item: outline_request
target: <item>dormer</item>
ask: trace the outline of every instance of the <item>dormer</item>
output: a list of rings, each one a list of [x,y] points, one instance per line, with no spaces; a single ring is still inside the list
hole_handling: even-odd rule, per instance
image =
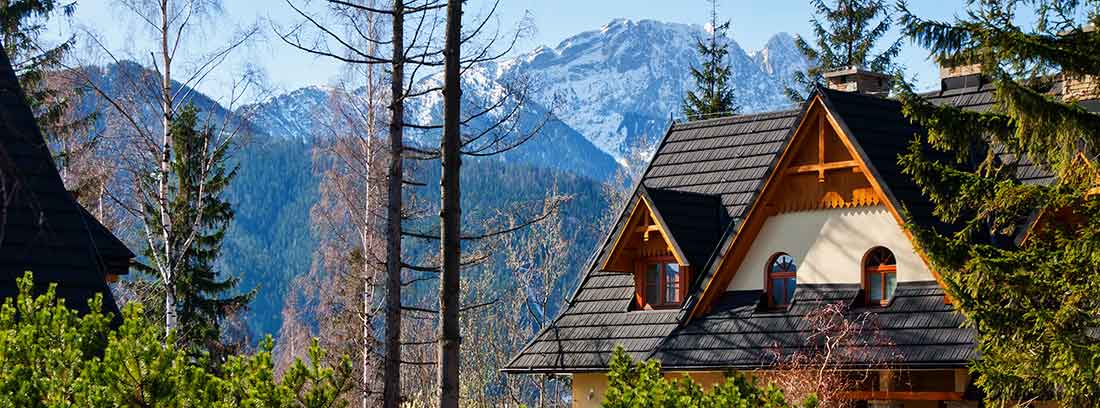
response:
[[[612,249],[601,268],[601,270],[634,274],[635,290],[634,308],[638,310],[677,308],[682,304],[689,291],[694,271],[702,267],[707,261],[721,233],[723,214],[720,202],[717,197],[680,191],[653,189],[641,187],[632,203],[632,208],[625,224],[617,233]]]

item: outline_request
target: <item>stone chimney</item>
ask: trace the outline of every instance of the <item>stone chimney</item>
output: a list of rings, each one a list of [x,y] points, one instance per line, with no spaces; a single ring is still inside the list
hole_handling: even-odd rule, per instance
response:
[[[829,88],[835,90],[847,92],[856,92],[864,94],[884,96],[889,94],[890,88],[890,76],[880,73],[866,70],[858,66],[853,66],[827,72],[823,74]]]
[[[941,86],[940,92],[954,89],[980,87],[983,83],[982,68],[982,63],[974,63],[958,65],[952,65],[939,58],[936,58],[939,68],[939,74]]]
[[[1100,100],[1100,79],[1097,75],[1081,74],[1070,72],[1063,72],[1063,84],[1062,97],[1064,101],[1071,102],[1093,100]],[[1097,29],[1093,24],[1088,24],[1082,27],[1082,32],[1093,32]]]

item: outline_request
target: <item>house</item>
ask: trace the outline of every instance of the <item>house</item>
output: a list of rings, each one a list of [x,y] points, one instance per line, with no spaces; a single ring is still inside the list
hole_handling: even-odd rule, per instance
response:
[[[13,297],[17,292],[16,281],[27,271],[33,271],[36,291],[44,291],[50,283],[56,283],[58,296],[70,307],[79,311],[88,311],[88,300],[98,294],[104,295],[104,311],[120,314],[106,283],[127,273],[134,255],[125,245],[78,203],[71,193],[66,190],[31,110],[27,104],[6,51],[0,46],[0,298]]]
[[[783,368],[776,357],[812,351],[814,330],[807,317],[831,304],[844,305],[846,316],[873,316],[875,343],[868,343],[837,367],[866,376],[841,396],[874,407],[976,407],[981,397],[966,369],[978,356],[974,331],[963,327],[963,316],[952,308],[939,275],[917,249],[903,219],[922,225],[937,224],[931,204],[896,162],[922,130],[903,117],[900,102],[884,97],[886,77],[859,69],[847,69],[827,74],[828,87],[818,88],[799,109],[672,124],[627,205],[582,275],[580,284],[557,317],[512,359],[503,371],[510,373],[548,373],[572,375],[574,407],[598,406],[604,396],[608,358],[614,347],[621,346],[635,359],[659,359],[667,375],[688,374],[704,385],[723,380],[724,373],[733,370],[767,374]],[[924,95],[932,102],[976,110],[988,109],[993,104],[992,89],[975,69],[942,69],[941,89]],[[1067,78],[1061,87],[1090,110],[1100,109],[1096,87],[1076,83],[1094,78]],[[1023,159],[1016,175],[1023,183],[1047,183],[1053,176]]]

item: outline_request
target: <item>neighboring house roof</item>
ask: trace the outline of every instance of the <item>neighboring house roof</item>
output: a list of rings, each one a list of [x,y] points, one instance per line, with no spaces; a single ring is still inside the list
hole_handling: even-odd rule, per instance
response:
[[[0,48],[0,177],[1,207],[0,215],[0,297],[13,296],[16,291],[15,281],[28,270],[33,271],[37,290],[44,290],[47,283],[57,283],[59,296],[65,299],[68,306],[78,310],[87,310],[87,300],[97,293],[103,293],[106,310],[118,312],[105,280],[107,274],[125,274],[134,255],[126,246],[79,204],[65,188],[31,110],[28,106],[6,53]]]
[[[717,265],[762,190],[809,104],[798,110],[745,115],[672,125],[658,148],[635,193],[611,231],[607,242],[594,254],[578,288],[557,319],[550,324],[502,370],[509,373],[604,371],[614,345],[620,345],[636,359],[654,357],[661,359],[666,368],[687,370],[759,368],[777,347],[798,349],[808,332],[803,317],[807,310],[827,302],[843,301],[856,306],[850,313],[867,312],[855,302],[859,285],[799,285],[792,306],[784,311],[765,310],[759,306],[763,291],[722,292],[709,312],[690,319],[686,318],[717,271]],[[682,246],[700,245],[691,252],[706,253],[705,242],[712,242],[704,268],[694,268],[695,281],[680,310],[630,311],[634,293],[633,274],[598,271],[614,238],[620,233],[628,213],[645,194],[674,196],[685,192],[718,198],[725,212],[723,232],[717,240],[708,238],[686,245],[688,239],[670,225],[672,237]],[[882,185],[892,205],[903,208],[917,224],[939,224],[931,214],[932,206],[911,179],[902,173],[897,161],[899,155],[906,152],[914,135],[925,131],[904,118],[899,102],[872,96],[821,89],[815,92],[851,139],[861,157]],[[885,308],[876,308],[883,335],[897,345],[893,349],[905,364],[923,367],[961,367],[976,357],[973,330],[960,328],[963,317],[944,303],[944,290],[935,282],[900,283],[893,302]],[[944,83],[947,89],[924,95],[929,101],[985,112],[993,106],[992,87],[975,76]],[[1048,183],[1054,176],[1023,159],[1017,173],[1022,182]],[[653,199],[661,213],[691,212],[680,208],[671,211],[673,200]]]

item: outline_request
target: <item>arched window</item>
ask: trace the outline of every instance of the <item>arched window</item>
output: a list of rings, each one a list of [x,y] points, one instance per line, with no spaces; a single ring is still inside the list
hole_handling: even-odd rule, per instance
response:
[[[892,252],[884,247],[875,247],[865,255],[863,264],[866,299],[869,305],[885,305],[889,303],[894,293],[896,286],[896,261]]]
[[[785,253],[779,253],[772,256],[767,272],[768,282],[769,303],[773,306],[785,306],[790,304],[793,297],[796,285],[796,274],[797,266],[793,257]]]

